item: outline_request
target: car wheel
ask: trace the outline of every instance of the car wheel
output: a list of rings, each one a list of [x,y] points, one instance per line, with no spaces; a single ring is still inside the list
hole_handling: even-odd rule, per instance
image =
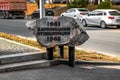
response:
[[[88,27],[87,26],[86,20],[82,20],[82,23],[84,27]]]
[[[13,14],[12,17],[12,19],[15,19],[16,18]]]
[[[34,19],[34,16],[32,15],[29,17],[32,19]]]
[[[8,14],[5,14],[4,19],[8,19],[9,18]]]
[[[116,27],[120,29],[120,26],[118,26]]]
[[[9,18],[8,15],[5,15],[5,19],[8,19]]]
[[[7,19],[9,18],[9,12],[7,11],[6,10],[4,18]]]
[[[104,29],[105,28],[107,27],[106,23],[103,21],[100,23],[100,27]]]

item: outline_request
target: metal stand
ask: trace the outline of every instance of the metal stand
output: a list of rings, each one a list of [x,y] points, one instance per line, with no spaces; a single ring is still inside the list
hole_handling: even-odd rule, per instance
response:
[[[68,65],[72,67],[76,66],[75,65],[74,58],[75,47],[70,47],[69,45],[69,60]]]
[[[59,46],[59,56],[62,58],[64,58],[64,46]]]
[[[68,65],[72,67],[76,66],[75,65],[74,56],[75,51],[75,47],[70,47],[69,45],[69,58]],[[46,59],[49,60],[53,60],[53,48],[46,48],[47,50]],[[64,55],[64,46],[59,46],[59,51],[60,57],[62,57],[63,59]]]
[[[53,48],[47,48],[47,52],[46,57],[47,60],[53,60]]]

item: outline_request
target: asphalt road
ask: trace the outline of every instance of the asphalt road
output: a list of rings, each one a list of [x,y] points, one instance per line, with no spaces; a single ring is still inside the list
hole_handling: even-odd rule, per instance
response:
[[[30,38],[34,37],[32,33],[28,31],[27,26],[26,28],[25,23],[29,20],[17,19],[10,19],[6,20],[4,19],[0,19],[0,31],[3,32],[9,33],[12,34],[19,35],[19,36],[32,37]]]
[[[101,53],[105,53],[110,55],[119,56],[120,58],[120,29],[112,28],[107,29],[103,29],[96,27],[86,27],[86,29],[90,37],[88,41],[82,45],[77,47],[77,48],[82,49],[89,51],[92,51]],[[5,32],[8,33],[22,36],[30,38],[34,38],[33,34],[27,30],[26,25],[25,27],[25,23],[29,20],[25,19],[27,20],[19,19],[21,20],[15,19],[10,19],[6,20],[4,19],[0,19],[0,30],[1,32]]]
[[[73,68],[66,65],[59,65],[61,66],[56,66],[47,68],[37,69],[28,70],[18,71],[13,72],[5,73],[0,74],[0,80],[119,80],[120,78],[120,66],[110,65],[112,66],[105,66],[101,65],[103,66],[87,65],[75,65],[77,66]]]
[[[120,34],[119,36],[120,32],[120,29],[113,28],[115,29],[111,29],[97,30],[87,30],[88,33],[90,37],[88,41],[82,45],[77,47],[79,49],[85,50],[89,51],[96,52],[104,54],[106,54],[114,56],[119,56],[120,58]]]

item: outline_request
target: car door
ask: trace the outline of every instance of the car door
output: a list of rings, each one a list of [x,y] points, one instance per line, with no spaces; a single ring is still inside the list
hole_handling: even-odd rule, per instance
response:
[[[95,21],[95,25],[100,25],[100,23],[102,19],[103,15],[104,17],[104,12],[100,11],[96,11],[95,19],[94,23]]]
[[[75,18],[76,16],[76,10],[75,9],[71,9],[69,12],[69,17]]]
[[[76,9],[72,9],[71,12],[71,17],[75,18],[79,17],[78,16]]]
[[[86,20],[87,24],[91,25],[95,25],[96,21],[95,22],[96,16],[96,12],[94,11],[92,12],[91,12],[87,15]]]

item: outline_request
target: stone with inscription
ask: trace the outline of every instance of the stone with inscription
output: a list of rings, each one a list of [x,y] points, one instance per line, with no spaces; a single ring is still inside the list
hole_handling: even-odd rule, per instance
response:
[[[26,24],[28,28],[28,29],[32,30],[33,33],[36,37],[40,45],[42,45],[49,48],[52,47],[59,45],[61,45],[74,46],[72,47],[80,45],[82,44],[89,39],[89,37],[84,28],[81,22],[79,21],[81,20],[77,20],[69,17],[64,17],[60,16],[62,17],[45,17],[41,19],[35,20],[37,21],[27,22]]]

